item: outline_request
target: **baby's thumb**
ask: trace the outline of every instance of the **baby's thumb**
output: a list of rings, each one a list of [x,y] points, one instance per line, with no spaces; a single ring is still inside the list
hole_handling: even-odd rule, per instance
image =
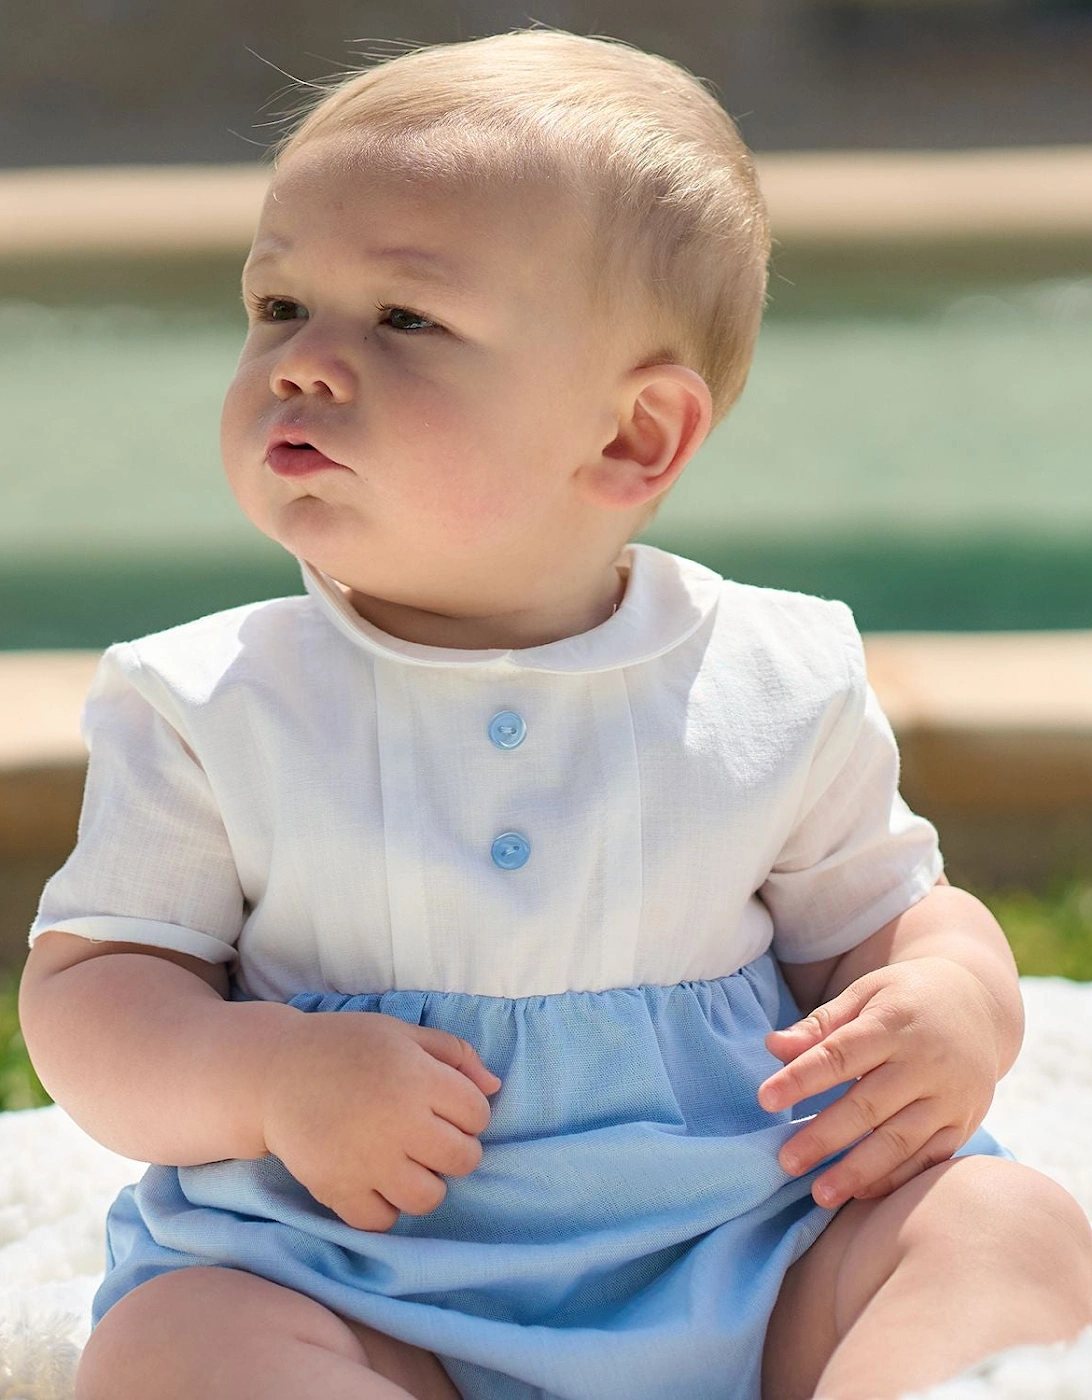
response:
[[[463,1073],[487,1096],[496,1092],[503,1082],[485,1066],[473,1046],[461,1038],[436,1028],[418,1026],[413,1028],[420,1044],[431,1055]]]

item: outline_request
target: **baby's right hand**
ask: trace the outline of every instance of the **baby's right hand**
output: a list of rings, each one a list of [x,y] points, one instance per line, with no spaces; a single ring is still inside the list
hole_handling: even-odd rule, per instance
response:
[[[266,1074],[262,1107],[264,1145],[314,1197],[355,1229],[387,1231],[401,1213],[427,1215],[443,1201],[447,1188],[440,1175],[465,1176],[477,1168],[483,1152],[478,1137],[491,1119],[487,1097],[501,1086],[468,1043],[442,1030],[409,1024],[382,1013],[302,1012],[288,1026]]]

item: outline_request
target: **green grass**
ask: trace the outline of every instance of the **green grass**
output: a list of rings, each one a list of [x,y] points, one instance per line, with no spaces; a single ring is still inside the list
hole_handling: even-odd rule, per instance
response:
[[[1060,878],[1045,897],[1021,890],[1001,891],[971,891],[988,906],[1005,931],[1022,976],[1056,976],[1078,981],[1092,981],[1092,877]],[[0,974],[0,1111],[42,1107],[52,1102],[30,1064],[18,1023],[17,1008],[18,974]]]
[[[19,1026],[17,1006],[19,976],[15,973],[0,973],[0,1110],[16,1110],[44,1106],[52,1102],[31,1066]]]
[[[986,892],[974,889],[970,890],[989,907],[1005,931],[1022,976],[1055,976],[1083,982],[1092,980],[1092,876],[1059,878],[1044,897],[1021,890]]]

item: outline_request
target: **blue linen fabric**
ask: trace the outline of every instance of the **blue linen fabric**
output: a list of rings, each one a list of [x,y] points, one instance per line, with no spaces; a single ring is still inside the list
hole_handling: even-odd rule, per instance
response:
[[[275,1156],[178,1168],[154,1165],[114,1201],[107,1219],[107,1270],[93,1302],[92,1326],[128,1291],[160,1273],[193,1265],[240,1267],[308,1295],[330,1309],[437,1353],[465,1400],[661,1400],[759,1400],[763,1337],[785,1273],[834,1217],[809,1195],[815,1178],[845,1151],[795,1179],[782,1170],[776,1154],[800,1124],[847,1090],[846,1084],[775,1114],[761,1109],[757,1086],[780,1066],[762,1042],[771,1028],[791,1025],[801,1014],[770,951],[720,979],[508,999],[431,991],[297,994],[290,1003],[308,1012],[375,1011],[464,1036],[502,1079],[477,1171],[449,1181],[445,1202],[426,1217],[401,1216],[388,1234],[355,1230],[312,1197]],[[981,1127],[957,1153],[1014,1157]]]

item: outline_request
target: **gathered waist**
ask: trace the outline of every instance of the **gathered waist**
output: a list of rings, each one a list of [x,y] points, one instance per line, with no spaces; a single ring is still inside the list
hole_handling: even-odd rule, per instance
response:
[[[728,976],[710,980],[509,998],[440,991],[400,990],[367,993],[299,992],[287,1004],[309,1013],[373,1012],[448,1032],[468,1042],[503,1083],[492,1102],[492,1118],[483,1141],[511,1142],[572,1134],[639,1122],[699,1137],[764,1131],[792,1114],[771,1115],[758,1104],[757,1087],[781,1066],[764,1044],[769,1030],[794,1021],[798,1012],[772,955],[766,954]]]

